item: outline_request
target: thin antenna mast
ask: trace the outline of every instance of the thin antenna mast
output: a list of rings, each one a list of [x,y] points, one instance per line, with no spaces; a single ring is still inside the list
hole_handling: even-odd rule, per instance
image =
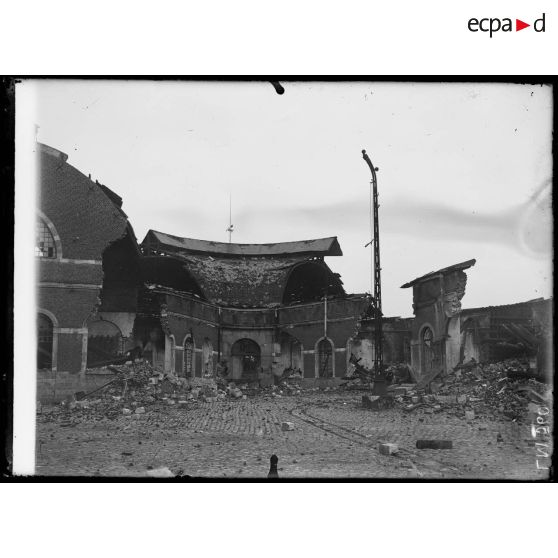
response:
[[[232,194],[230,194],[229,199],[229,227],[225,230],[230,233],[229,234],[229,243],[231,243],[232,236],[232,232],[234,232],[234,227],[232,223]]]

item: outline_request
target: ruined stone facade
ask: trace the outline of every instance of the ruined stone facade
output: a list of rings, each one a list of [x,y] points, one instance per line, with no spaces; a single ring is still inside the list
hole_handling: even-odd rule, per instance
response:
[[[187,378],[212,375],[219,361],[228,368],[228,375],[232,380],[269,384],[288,367],[299,369],[307,383],[326,385],[338,382],[347,371],[347,344],[356,329],[357,322],[369,303],[365,295],[346,295],[338,275],[332,272],[324,261],[324,256],[342,255],[336,238],[262,245],[216,243],[175,237],[149,230],[142,244],[145,286],[151,293],[149,308],[141,309],[137,321],[145,335],[141,338],[154,363]],[[182,274],[182,286],[176,283],[177,272]],[[152,337],[162,340],[158,345],[151,342]]]
[[[36,259],[37,263],[38,397],[55,401],[63,395],[102,384],[107,379],[90,374],[86,370],[108,364],[134,350],[159,368],[190,379],[214,376],[218,367],[227,369],[230,380],[269,384],[288,367],[299,370],[306,385],[326,386],[337,384],[346,373],[352,353],[370,370],[374,360],[374,320],[370,318],[370,297],[346,294],[341,279],[326,263],[324,258],[343,255],[336,237],[270,244],[234,244],[182,238],[150,230],[139,247],[122,205],[122,199],[110,189],[87,177],[67,163],[67,154],[38,143],[37,152],[40,183],[37,211]],[[472,357],[480,361],[511,355],[536,357],[540,367],[551,367],[552,301],[539,300],[513,305],[464,310],[460,309],[467,279],[465,271],[476,263],[474,259],[417,278],[402,287],[412,287],[414,318],[383,317],[384,363],[409,363],[416,380],[436,370],[446,370]]]
[[[413,308],[415,317],[412,321],[411,354],[411,367],[416,380],[440,370],[445,371],[472,359],[481,362],[497,361],[512,357],[531,358],[535,375],[544,376],[549,373],[551,334],[552,301],[540,299],[517,304],[467,309],[461,309],[461,300],[464,295],[467,278],[464,270],[476,264],[475,260],[469,260],[420,277],[402,286],[402,288],[413,287]]]
[[[150,230],[140,248],[122,207],[122,199],[107,187],[87,177],[67,163],[67,155],[46,145],[36,144],[40,182],[37,212],[38,322],[39,394],[58,390],[59,394],[96,384],[86,370],[108,364],[136,348],[157,367],[188,378],[212,376],[219,362],[227,366],[230,379],[269,383],[288,366],[300,370],[306,382],[327,385],[337,382],[346,372],[348,342],[370,300],[364,295],[346,295],[339,275],[331,271],[323,257],[343,255],[336,238],[262,245],[227,244],[175,237]]]
[[[39,379],[50,385],[67,381],[73,385],[76,378],[68,378],[69,373],[85,374],[90,342],[95,346],[96,338],[118,338],[117,343],[122,343],[122,331],[113,321],[121,322],[123,313],[134,316],[136,299],[133,293],[137,286],[137,264],[140,255],[131,226],[121,208],[121,199],[107,188],[91,180],[67,163],[67,154],[37,142],[36,152],[40,185],[36,213],[37,222],[35,252],[37,263],[37,284],[38,356]],[[99,335],[90,337],[91,324]],[[121,351],[121,345],[114,347],[114,352]],[[123,261],[130,269],[122,268]],[[124,291],[129,295],[122,297]],[[118,316],[114,315],[115,306]]]

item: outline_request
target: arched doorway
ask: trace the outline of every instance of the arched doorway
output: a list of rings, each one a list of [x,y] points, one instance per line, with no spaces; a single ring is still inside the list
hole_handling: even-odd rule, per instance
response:
[[[194,378],[194,343],[191,335],[189,335],[184,339],[184,344],[183,371],[186,378]]]
[[[433,332],[431,328],[427,326],[423,329],[421,342],[422,362],[422,370],[423,374],[429,374],[433,367],[434,356],[433,339]]]
[[[213,377],[213,348],[211,343],[209,339],[205,338],[202,345],[202,375],[206,377]]]
[[[329,378],[333,377],[333,347],[331,341],[326,338],[322,338],[317,345],[317,377],[322,378]]]
[[[240,339],[234,343],[231,350],[233,378],[248,381],[256,381],[261,368],[261,351],[259,346],[255,341],[248,339]]]
[[[122,335],[120,330],[114,323],[104,320],[96,320],[88,324],[87,357],[87,366],[90,368],[103,365],[103,363],[108,363],[122,354]]]
[[[37,316],[37,368],[51,370],[53,363],[53,324],[49,317],[41,313],[40,312]]]

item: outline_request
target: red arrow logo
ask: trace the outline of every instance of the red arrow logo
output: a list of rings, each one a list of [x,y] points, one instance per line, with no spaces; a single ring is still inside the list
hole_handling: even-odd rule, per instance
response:
[[[531,25],[522,21],[523,20],[516,19],[516,31],[519,31],[526,28],[530,26]]]

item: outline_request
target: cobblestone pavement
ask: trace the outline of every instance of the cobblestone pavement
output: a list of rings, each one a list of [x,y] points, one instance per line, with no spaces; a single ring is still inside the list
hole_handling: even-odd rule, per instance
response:
[[[279,455],[279,477],[336,477],[520,479],[525,480],[547,479],[548,471],[537,468],[535,447],[530,425],[477,417],[469,422],[446,413],[427,414],[421,408],[407,414],[397,408],[374,412],[360,407],[360,394],[341,392],[326,392],[279,398],[261,396],[237,401],[224,400],[211,403],[190,402],[186,407],[151,405],[144,415],[84,421],[67,428],[57,422],[42,422],[40,415],[37,425],[36,475],[145,476],[148,469],[166,466],[174,472],[197,477],[245,477],[266,478],[269,467],[269,456],[274,453]],[[448,439],[454,441],[452,450],[416,450],[415,443],[418,438]],[[401,450],[397,456],[382,456],[377,451],[377,441],[396,442]],[[295,430],[282,432],[281,421],[294,422]],[[496,441],[499,433],[504,441]]]

